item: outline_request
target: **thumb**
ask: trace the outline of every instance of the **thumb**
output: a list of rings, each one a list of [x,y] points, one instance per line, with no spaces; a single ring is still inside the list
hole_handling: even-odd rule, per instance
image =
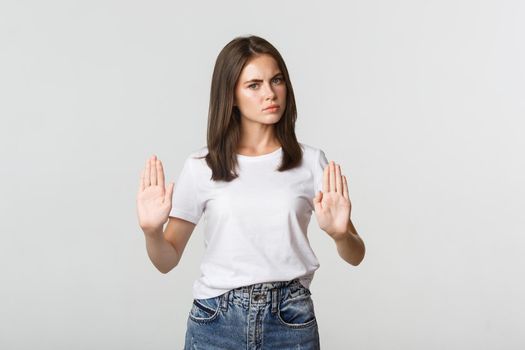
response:
[[[323,195],[322,191],[318,191],[315,196],[312,200],[314,207],[316,211],[321,209],[321,205],[322,193]]]

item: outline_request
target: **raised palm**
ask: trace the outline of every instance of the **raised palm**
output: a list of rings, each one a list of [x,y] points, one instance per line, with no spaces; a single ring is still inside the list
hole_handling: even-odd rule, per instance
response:
[[[351,203],[349,197],[346,176],[341,175],[340,166],[331,161],[324,169],[323,178],[323,191],[316,194],[313,200],[317,221],[320,228],[326,232],[335,240],[340,238],[347,234],[348,227],[350,219]]]
[[[137,198],[137,212],[140,227],[146,232],[153,232],[161,228],[168,218],[172,205],[172,198],[174,183],[170,183],[166,188],[162,162],[153,155],[146,163],[145,167],[142,171]]]

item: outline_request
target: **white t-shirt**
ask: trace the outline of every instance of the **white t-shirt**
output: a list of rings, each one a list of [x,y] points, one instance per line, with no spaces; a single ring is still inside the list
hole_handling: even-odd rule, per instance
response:
[[[186,159],[175,185],[170,216],[180,218],[197,224],[203,213],[205,221],[204,243],[205,253],[200,267],[201,275],[193,284],[193,297],[199,299],[215,297],[235,288],[258,283],[277,281],[287,281],[296,278],[307,288],[320,265],[307,237],[307,228],[314,209],[312,200],[318,190],[322,191],[323,169],[328,163],[324,151],[299,142],[303,152],[303,161],[299,167],[282,172],[277,171],[282,155],[282,148],[267,154],[256,156],[237,155],[239,166],[237,171],[239,177],[230,182],[210,180],[212,173],[205,160],[193,158],[208,154],[206,146],[190,154]]]

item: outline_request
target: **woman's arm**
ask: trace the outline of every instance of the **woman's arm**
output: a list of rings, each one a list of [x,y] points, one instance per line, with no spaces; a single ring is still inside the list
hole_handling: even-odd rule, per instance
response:
[[[151,261],[158,270],[163,273],[167,273],[177,266],[179,262],[196,224],[176,217],[170,217],[165,230],[162,233],[162,227],[153,232],[145,232],[146,246],[148,255]]]
[[[180,258],[175,248],[166,240],[161,227],[154,232],[148,232],[145,236],[147,254],[155,267],[161,272],[165,274],[167,273],[177,265]]]
[[[348,186],[346,176],[342,175],[340,166],[336,165],[334,161],[330,161],[328,165],[324,168],[323,179],[323,191],[319,191],[313,199],[313,202],[319,227],[323,230],[335,241],[339,255],[347,262],[356,266],[364,259],[365,249],[364,243],[358,234],[350,218],[351,212],[351,204],[348,191]]]
[[[352,265],[356,266],[360,264],[364,257],[365,253],[365,246],[363,241],[357,232],[350,218],[348,224],[348,228],[347,232],[348,234],[334,241],[336,244],[338,253],[342,259]]]

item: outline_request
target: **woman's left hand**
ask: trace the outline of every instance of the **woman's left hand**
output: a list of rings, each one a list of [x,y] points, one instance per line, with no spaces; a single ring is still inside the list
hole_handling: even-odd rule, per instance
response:
[[[320,228],[329,234],[334,240],[338,240],[348,234],[348,227],[350,219],[351,207],[351,203],[349,197],[346,176],[341,174],[340,166],[332,161],[324,168],[323,179],[323,192],[319,191],[313,199],[316,217]]]

